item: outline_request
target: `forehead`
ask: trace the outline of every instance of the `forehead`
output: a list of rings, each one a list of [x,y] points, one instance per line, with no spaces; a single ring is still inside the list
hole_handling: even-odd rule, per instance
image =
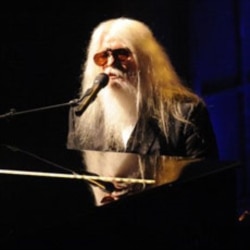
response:
[[[122,48],[126,47],[126,46],[120,39],[109,36],[105,36],[103,40],[101,45],[101,49],[105,50],[106,49],[108,48],[113,49]]]

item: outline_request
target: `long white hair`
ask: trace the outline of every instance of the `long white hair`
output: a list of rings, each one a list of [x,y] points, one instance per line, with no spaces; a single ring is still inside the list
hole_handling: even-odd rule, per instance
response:
[[[87,51],[86,59],[82,69],[82,79],[80,93],[81,96],[92,84],[96,76],[101,72],[101,68],[94,63],[93,57],[96,52],[99,51],[103,40],[106,35],[120,41],[120,42],[130,49],[137,65],[136,82],[136,89],[131,89],[121,96],[116,96],[106,109],[110,112],[105,112],[102,101],[105,95],[112,96],[107,94],[109,90],[105,89],[100,92],[97,99],[88,108],[78,120],[77,129],[81,142],[91,148],[91,141],[94,136],[103,136],[99,139],[113,148],[123,148],[123,143],[119,135],[114,133],[120,128],[109,129],[106,123],[115,118],[114,124],[128,116],[128,122],[135,123],[139,117],[142,122],[142,126],[146,124],[149,117],[154,118],[158,121],[158,125],[165,135],[168,136],[168,118],[171,116],[186,123],[181,111],[181,103],[188,100],[195,104],[199,102],[200,98],[190,90],[182,83],[162,45],[157,41],[149,27],[140,21],[122,17],[120,18],[107,20],[99,24],[93,31]],[[101,135],[96,134],[97,129],[103,128],[104,133]],[[110,114],[108,120],[104,118],[105,114]],[[113,131],[113,136],[109,133]]]

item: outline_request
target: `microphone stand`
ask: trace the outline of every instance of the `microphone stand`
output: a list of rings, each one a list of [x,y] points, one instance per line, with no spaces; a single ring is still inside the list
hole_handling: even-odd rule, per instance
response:
[[[83,96],[79,99],[72,100],[66,103],[59,104],[38,108],[32,109],[24,111],[18,112],[17,113],[15,109],[10,109],[10,112],[6,113],[7,114],[0,115],[0,119],[6,118],[29,113],[41,111],[68,106],[73,106],[80,105],[80,110],[76,110],[78,111],[76,112],[78,116],[82,114],[87,107],[96,97],[99,91],[103,88],[108,84],[109,76],[104,73],[100,73],[95,79],[93,87],[88,89],[87,90]]]
[[[0,115],[0,119],[5,119],[11,117],[17,116],[18,115],[22,115],[30,113],[42,111],[47,110],[58,108],[72,106],[76,106],[81,102],[82,98],[80,99],[74,99],[68,102],[59,104],[51,105],[38,108],[31,109],[17,112],[16,109],[10,109],[10,111],[4,114]]]

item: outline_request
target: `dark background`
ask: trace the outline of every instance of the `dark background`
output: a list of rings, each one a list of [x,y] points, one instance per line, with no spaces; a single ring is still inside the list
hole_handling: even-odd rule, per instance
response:
[[[237,169],[237,195],[238,213],[249,210],[250,174],[250,50],[250,0],[174,0],[164,1],[150,0],[145,2],[137,1],[93,1],[88,4],[84,1],[73,3],[49,3],[37,1],[33,3],[7,3],[1,7],[0,14],[1,35],[0,46],[1,73],[0,77],[0,115],[6,114],[13,108],[17,111],[23,111],[57,104],[66,103],[76,97],[80,83],[80,68],[85,56],[84,52],[92,29],[102,20],[113,17],[126,16],[139,19],[147,23],[168,52],[177,71],[187,85],[193,88],[195,92],[202,96],[207,102],[218,141],[221,159],[241,162],[241,168]],[[14,146],[26,152],[30,152],[43,158],[62,165],[71,169],[77,169],[80,164],[74,153],[67,151],[65,147],[68,127],[68,106],[39,112],[33,112],[8,118],[0,119],[0,143]]]

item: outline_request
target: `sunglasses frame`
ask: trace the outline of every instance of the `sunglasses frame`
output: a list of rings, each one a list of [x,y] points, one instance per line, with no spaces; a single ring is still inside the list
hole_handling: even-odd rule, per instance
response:
[[[130,50],[127,48],[120,48],[116,49],[107,49],[104,51],[99,52],[94,55],[93,59],[96,64],[96,65],[100,66],[104,66],[107,62],[108,61],[108,57],[112,55],[113,56],[115,60],[117,60],[122,63],[127,61],[132,54]]]

